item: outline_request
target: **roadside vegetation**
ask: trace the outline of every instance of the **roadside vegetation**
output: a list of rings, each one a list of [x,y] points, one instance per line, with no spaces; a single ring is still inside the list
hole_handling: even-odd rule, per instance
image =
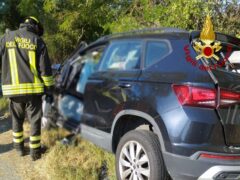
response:
[[[7,99],[2,97],[0,99],[0,112],[3,112],[0,114],[3,114],[5,116],[9,115],[8,108],[8,104],[9,104]]]
[[[23,171],[23,175],[24,179],[29,180],[47,179],[48,180],[60,180],[64,179],[69,180],[86,180],[84,179],[93,180],[115,180],[115,162],[114,155],[103,150],[99,148],[93,144],[79,137],[76,140],[72,145],[63,145],[59,142],[69,133],[62,129],[53,129],[49,131],[42,131],[42,144],[47,147],[47,151],[40,160],[34,162],[34,166],[30,165],[28,166],[33,168],[31,170]],[[4,116],[9,116],[8,109],[8,100],[4,98],[0,98],[0,110]],[[29,137],[30,126],[27,119],[24,124],[24,131],[25,133],[24,137]]]
[[[240,0],[181,0],[70,0],[66,1],[62,0],[1,0],[0,7],[0,34],[4,33],[6,28],[14,30],[18,27],[23,18],[30,15],[35,16],[43,23],[45,29],[45,33],[43,37],[46,42],[49,52],[51,58],[54,63],[63,61],[76,47],[79,41],[85,41],[89,43],[104,35],[112,33],[121,32],[138,29],[153,27],[174,27],[189,30],[196,30],[201,29],[208,13],[211,15],[214,26],[214,30],[236,36],[240,36]]]
[[[39,161],[37,165],[36,170],[40,177],[45,177],[46,179],[53,180],[67,179],[72,180],[77,179],[81,180],[87,179],[91,180],[102,179],[102,180],[107,177],[111,180],[116,179],[115,174],[115,165],[114,156],[111,154],[86,141],[79,137],[73,145],[63,145],[59,142],[67,133],[60,129],[55,129],[57,130],[45,131],[43,132],[42,139],[43,144],[47,146],[48,150],[41,161]]]

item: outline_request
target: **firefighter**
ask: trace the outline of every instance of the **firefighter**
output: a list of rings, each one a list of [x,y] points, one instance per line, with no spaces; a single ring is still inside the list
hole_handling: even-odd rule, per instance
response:
[[[51,94],[53,86],[53,80],[50,61],[45,43],[41,38],[43,34],[43,28],[39,20],[32,16],[26,18],[24,22],[20,26],[18,30],[6,32],[1,39],[0,48],[2,71],[2,90],[3,96],[8,97],[10,101],[9,107],[12,118],[13,142],[14,148],[18,151],[20,156],[24,156],[24,139],[23,124],[25,117],[25,111],[31,125],[29,146],[30,148],[30,154],[33,161],[41,158],[41,128],[42,106],[42,94]]]

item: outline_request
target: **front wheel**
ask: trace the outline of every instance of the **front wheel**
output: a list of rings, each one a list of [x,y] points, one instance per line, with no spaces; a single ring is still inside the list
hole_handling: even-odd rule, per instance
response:
[[[150,131],[140,130],[133,130],[124,135],[121,139],[118,145],[116,155],[116,168],[117,178],[120,180],[169,180],[170,178],[166,170],[163,160],[159,141],[157,135]]]

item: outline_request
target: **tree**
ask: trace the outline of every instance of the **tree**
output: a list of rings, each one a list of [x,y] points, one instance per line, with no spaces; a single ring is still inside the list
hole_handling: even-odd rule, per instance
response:
[[[51,49],[51,53],[52,57],[56,60],[62,59],[68,55],[76,46],[80,40],[90,42],[94,40],[103,35],[109,32],[103,28],[107,21],[111,21],[112,13],[111,1],[109,0],[102,1],[88,0],[82,0],[60,1],[46,0],[44,3],[44,10],[46,14],[48,21],[46,25],[49,27],[46,37],[48,44],[52,44]]]
[[[229,34],[235,35],[240,34],[239,28],[240,10],[240,6],[238,1],[232,0],[234,1],[210,0],[191,0],[193,1],[185,0],[164,0],[160,1],[154,0],[136,0],[131,2],[127,11],[122,11],[117,21],[111,22],[107,24],[106,28],[110,28],[111,32],[120,32],[134,29],[150,27],[173,27],[180,28],[188,30],[194,30],[201,29],[206,16],[209,14],[212,16],[215,27],[215,30]]]
[[[4,33],[6,28],[12,29],[16,29],[21,21],[21,16],[18,10],[17,6],[19,1],[17,0],[1,0],[0,3],[1,6],[0,11],[0,33],[2,34]]]
[[[43,37],[48,47],[50,56],[53,62],[61,62],[70,54],[80,41],[91,42],[106,34],[150,27],[174,27],[189,30],[194,30],[201,29],[204,21],[207,14],[211,14],[214,25],[215,31],[218,31],[240,37],[240,4],[238,0],[152,0],[64,0],[0,0],[0,34],[3,34],[6,28],[14,29],[18,28],[19,24],[24,17],[31,15],[37,17],[44,24],[45,33]]]

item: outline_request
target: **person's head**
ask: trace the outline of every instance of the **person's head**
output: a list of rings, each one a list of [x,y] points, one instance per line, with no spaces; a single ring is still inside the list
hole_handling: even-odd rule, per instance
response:
[[[39,36],[42,36],[44,32],[43,26],[42,25],[38,19],[32,16],[28,16],[30,17],[25,18],[24,22],[25,24],[29,24]]]

